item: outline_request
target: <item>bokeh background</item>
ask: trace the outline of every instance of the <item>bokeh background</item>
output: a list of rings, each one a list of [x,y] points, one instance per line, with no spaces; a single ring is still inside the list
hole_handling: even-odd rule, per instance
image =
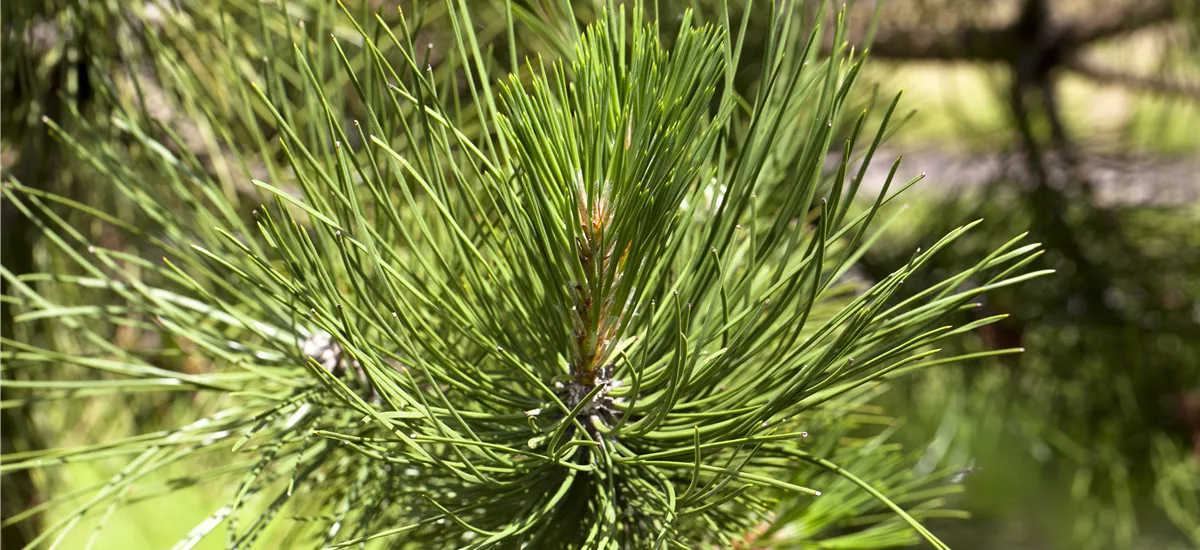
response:
[[[927,172],[931,178],[910,199],[921,221],[899,230],[864,263],[868,272],[881,274],[904,259],[907,251],[967,218],[985,219],[973,240],[955,248],[954,255],[975,255],[1025,229],[1048,248],[1040,263],[1058,271],[1055,276],[990,294],[981,314],[1010,313],[1011,317],[961,343],[969,349],[1020,346],[1028,350],[1020,356],[941,369],[903,383],[907,390],[893,395],[918,434],[935,437],[927,455],[930,464],[947,455],[980,469],[967,480],[964,505],[975,519],[942,529],[958,548],[1195,548],[1200,545],[1198,384],[1200,379],[1200,110],[1195,41],[1196,3],[1046,0],[951,2],[886,2],[873,52],[881,86],[904,89],[915,116],[892,144],[904,153],[908,168]],[[949,269],[955,257],[943,256]]]
[[[917,469],[961,465],[957,480],[967,489],[951,504],[972,518],[935,520],[931,528],[955,548],[1118,549],[1200,548],[1200,4],[1195,0],[891,0],[855,3],[846,9],[850,42],[871,45],[861,104],[887,103],[896,89],[905,91],[895,116],[902,121],[882,147],[865,181],[881,185],[891,160],[902,154],[901,175],[928,174],[906,197],[910,211],[861,262],[862,276],[879,279],[906,261],[911,253],[969,219],[986,220],[940,259],[929,280],[961,268],[1023,230],[1046,246],[1036,266],[1054,268],[1058,274],[990,293],[976,315],[1011,314],[1007,319],[957,342],[960,353],[1023,346],[1024,354],[959,364],[899,380],[879,405],[904,422],[898,437],[924,453]],[[152,1],[134,8],[107,2],[12,2],[3,4],[3,123],[0,129],[2,171],[28,184],[54,190],[91,204],[120,210],[39,125],[41,117],[101,116],[95,80],[143,69],[123,45],[171,5]],[[193,403],[166,399],[135,411],[1,407],[4,454],[74,441],[93,431],[163,425]],[[125,548],[163,548],[209,513],[211,496],[197,487],[163,505],[153,499],[119,512],[108,528]],[[3,496],[5,520],[47,497],[95,484],[111,475],[120,462],[64,468],[53,480],[20,473],[4,476]],[[41,255],[32,222],[3,205],[3,265],[15,274],[52,269],[54,259]],[[665,27],[686,7],[715,18],[711,0],[659,2]],[[2,546],[20,549],[25,532],[5,527]],[[150,115],[169,118],[179,113],[155,112],[154,90],[139,90]],[[3,337],[17,339],[8,301],[3,303]],[[910,292],[929,281],[910,281]],[[204,368],[181,361],[176,368]]]

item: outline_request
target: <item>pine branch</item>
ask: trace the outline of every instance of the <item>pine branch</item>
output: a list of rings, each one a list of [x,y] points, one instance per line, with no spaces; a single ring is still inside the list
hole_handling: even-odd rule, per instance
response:
[[[479,28],[481,14],[449,0],[437,24],[451,46],[436,69],[417,43],[426,14],[399,13],[394,19],[315,6],[308,12],[230,1],[223,11],[187,12],[147,36],[150,52],[171,90],[230,166],[212,170],[139,109],[146,103],[103,83],[114,114],[101,124],[76,113],[79,132],[47,119],[47,130],[137,215],[133,220],[9,179],[2,192],[35,226],[63,269],[25,276],[2,270],[17,322],[52,322],[72,338],[71,348],[5,340],[4,361],[25,368],[58,363],[73,372],[5,387],[23,401],[113,398],[150,392],[200,395],[191,418],[167,430],[2,458],[7,473],[124,456],[124,469],[60,513],[31,546],[66,539],[82,519],[130,504],[130,491],[156,487],[154,476],[182,467],[223,482],[230,498],[179,542],[186,549],[224,526],[230,547],[250,546],[288,517],[287,543],[344,548],[373,541],[426,548],[507,546],[613,548],[726,546],[756,535],[814,544],[835,541],[883,547],[922,540],[946,548],[919,520],[937,512],[942,491],[904,473],[904,460],[854,410],[890,377],[959,359],[936,356],[938,342],[997,320],[957,321],[979,294],[1043,274],[1023,271],[1038,249],[1014,239],[966,270],[900,301],[898,287],[974,225],[962,226],[868,289],[846,274],[879,234],[867,228],[916,177],[893,191],[898,160],[876,197],[857,197],[867,166],[848,177],[866,114],[848,137],[839,134],[862,60],[844,49],[818,56],[823,31],[795,29],[793,7],[773,7],[756,99],[737,97],[733,83],[748,32],[683,20],[668,50],[638,4],[628,12],[610,2],[598,21],[570,41],[575,53],[516,72],[498,87],[485,35],[516,42],[515,16]],[[117,346],[108,334],[126,326],[176,343],[211,367],[188,373],[155,363],[166,351]],[[60,214],[62,207],[126,237],[130,247],[106,247]],[[234,182],[251,179],[251,161],[262,163],[267,180],[253,180],[262,204],[245,203]],[[217,43],[230,55],[199,65],[188,49],[196,43]],[[549,43],[566,41],[554,20],[520,28]],[[821,170],[833,141],[843,141],[845,153],[833,179]],[[868,160],[884,138],[893,104],[866,149]],[[851,434],[872,434],[863,445],[842,442]],[[229,88],[206,89],[209,74]]]

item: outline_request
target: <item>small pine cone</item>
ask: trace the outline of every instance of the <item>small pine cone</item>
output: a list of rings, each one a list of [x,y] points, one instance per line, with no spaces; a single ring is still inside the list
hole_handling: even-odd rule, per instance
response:
[[[342,359],[342,351],[338,342],[326,331],[320,330],[313,333],[301,343],[301,351],[305,356],[313,358],[324,368],[335,376],[340,376],[344,371],[344,363]]]

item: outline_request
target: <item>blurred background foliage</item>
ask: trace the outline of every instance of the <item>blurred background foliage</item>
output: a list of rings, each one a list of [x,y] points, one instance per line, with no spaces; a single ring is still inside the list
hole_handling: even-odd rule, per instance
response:
[[[1009,2],[892,2],[885,5],[873,52],[878,81],[908,88],[910,104],[919,111],[893,145],[904,150],[909,167],[929,172],[932,179],[910,200],[920,222],[893,232],[863,263],[867,273],[879,274],[956,219],[971,215],[989,221],[957,255],[1007,238],[995,230],[1027,228],[1048,248],[1041,264],[1058,270],[1056,277],[989,293],[979,314],[1010,313],[1011,317],[961,342],[966,349],[1024,346],[1024,355],[942,369],[901,383],[905,389],[890,396],[918,428],[907,433],[937,437],[926,456],[927,467],[954,455],[980,469],[967,484],[965,506],[976,519],[947,529],[960,547],[1029,548],[1194,548],[1200,545],[1200,416],[1196,398],[1200,380],[1200,247],[1197,201],[1200,196],[1200,56],[1196,47],[1196,3],[1016,0]],[[885,15],[904,3],[909,20]],[[958,260],[948,255],[942,269],[952,269]]]
[[[957,353],[1024,346],[1025,354],[944,367],[900,382],[873,401],[906,421],[895,435],[924,450],[916,474],[953,466],[966,490],[955,504],[973,518],[935,521],[932,528],[956,548],[1199,548],[1200,532],[1200,132],[1200,4],[1193,0],[889,0],[853,2],[848,11],[851,44],[871,46],[865,75],[883,93],[855,99],[864,107],[886,103],[889,90],[906,89],[896,117],[904,120],[877,158],[904,156],[901,174],[929,174],[908,196],[910,212],[861,263],[863,277],[879,279],[964,220],[981,217],[987,221],[956,245],[925,276],[938,281],[1025,229],[1046,246],[1037,266],[1057,269],[1058,275],[991,292],[973,315],[1012,314],[1004,321],[959,341]],[[263,72],[263,56],[288,55],[293,42],[303,49],[305,37],[347,31],[335,5],[317,0],[289,2],[287,11],[253,1],[224,0],[229,17],[217,19],[211,3],[60,1],[4,2],[2,157],[5,176],[113,212],[128,212],[115,194],[89,185],[87,169],[46,134],[41,117],[61,121],[69,134],[72,111],[95,123],[80,140],[129,140],[109,126],[108,110],[117,108],[154,121],[181,156],[226,184],[227,196],[252,195],[230,164],[254,173],[278,169],[269,141],[251,121],[270,118],[269,112],[249,113],[245,87],[213,85],[202,77]],[[80,439],[82,433],[162,425],[181,408],[204,405],[164,397],[146,407],[98,410],[84,400],[66,406],[14,408],[4,396],[3,454]],[[151,502],[120,512],[116,535],[134,547],[163,547],[208,513],[199,489],[166,510]],[[471,15],[501,75],[528,54],[570,54],[571,28],[537,28],[524,41],[531,51],[504,52],[505,2],[480,2]],[[397,3],[422,30],[415,41],[431,44],[423,64],[448,76],[463,69],[439,62],[449,36],[441,3],[374,1],[349,3],[350,12],[394,14]],[[35,226],[4,201],[2,263],[15,274],[69,268],[37,245]],[[4,517],[7,521],[52,493],[91,485],[107,474],[78,467],[53,480],[17,473],[5,475]],[[40,330],[35,323],[14,324],[7,300],[1,322],[6,339],[53,342],[53,349],[77,349],[72,334]],[[667,35],[681,10],[695,7],[702,19],[718,17],[708,0],[663,0],[656,6]],[[557,1],[513,1],[513,15],[532,28],[563,10]],[[293,93],[303,75],[267,74],[277,93]],[[4,528],[3,546],[19,548],[29,536],[19,525]],[[176,369],[204,369],[182,353],[161,360]],[[131,327],[114,338],[133,348],[148,334]],[[575,1],[580,26],[595,15],[593,2]],[[327,58],[329,89],[349,87]],[[224,154],[230,147],[265,151],[259,160]],[[865,181],[881,185],[885,163],[876,162]],[[749,70],[738,81],[749,92],[759,85]],[[786,542],[794,533],[767,533],[759,540]],[[469,88],[445,91],[470,103]],[[749,32],[768,23],[752,12]],[[30,375],[5,368],[8,380]]]

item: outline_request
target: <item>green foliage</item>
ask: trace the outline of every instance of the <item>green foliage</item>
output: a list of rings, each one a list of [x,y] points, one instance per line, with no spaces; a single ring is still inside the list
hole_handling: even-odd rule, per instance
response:
[[[51,399],[101,401],[132,407],[149,391],[189,399],[187,419],[120,438],[3,456],[3,473],[117,458],[122,469],[103,485],[56,496],[37,509],[61,512],[31,545],[56,544],[94,513],[96,538],[113,510],[150,495],[213,482],[228,500],[178,543],[188,549],[223,526],[229,547],[250,547],[281,523],[272,546],[526,547],[551,548],[727,547],[762,535],[757,544],[874,548],[937,540],[917,519],[934,515],[952,486],[907,471],[912,460],[875,427],[882,415],[863,412],[890,376],[960,359],[936,355],[936,343],[997,320],[948,323],[982,293],[1040,275],[1023,271],[1038,247],[1010,240],[967,268],[897,299],[899,288],[974,224],[958,228],[867,289],[850,269],[881,234],[870,225],[889,208],[898,160],[879,196],[856,202],[865,169],[849,174],[851,161],[878,148],[895,101],[865,148],[865,114],[849,121],[843,111],[863,61],[845,46],[820,57],[821,30],[798,32],[792,8],[772,7],[756,98],[736,94],[746,23],[695,26],[687,15],[667,47],[641,9],[608,8],[585,32],[506,4],[494,7],[504,23],[488,43],[463,2],[448,2],[436,26],[324,7],[231,4],[169,15],[161,27],[146,27],[147,52],[158,77],[101,83],[112,117],[45,125],[129,209],[109,212],[10,178],[3,195],[37,226],[49,251],[70,264],[42,274],[3,272],[18,324],[47,324],[70,333],[70,347],[23,337],[3,341],[5,369],[50,372],[51,377],[5,382],[8,408]],[[497,87],[496,42],[515,58],[526,32],[574,51],[562,61],[533,62]],[[417,37],[440,32],[454,45],[435,66]],[[153,116],[145,85],[158,84],[173,116]],[[826,150],[844,139],[844,155],[835,175],[823,172]],[[151,346],[122,345],[113,335],[129,330],[151,337]],[[98,227],[121,237],[108,247],[80,227]],[[68,222],[66,210],[91,218],[87,225]],[[197,59],[202,44],[222,53]],[[182,466],[188,476],[162,479]]]
[[[1189,548],[1197,544],[1193,501],[1198,497],[1192,413],[1185,406],[1200,381],[1197,322],[1191,297],[1200,289],[1198,243],[1190,207],[1101,208],[1079,204],[1069,212],[1037,212],[1038,202],[1003,192],[999,184],[987,188],[991,203],[971,194],[954,201],[931,201],[907,232],[893,232],[889,245],[875,247],[865,263],[882,269],[905,258],[888,252],[892,247],[917,245],[917,235],[947,227],[946,212],[973,212],[1005,226],[1028,225],[1035,214],[1068,222],[1069,236],[1082,247],[1070,256],[1067,246],[1048,250],[1042,263],[1057,270],[1068,284],[1048,284],[1049,278],[988,294],[988,308],[1012,312],[1012,317],[994,325],[983,338],[962,339],[952,345],[959,354],[1017,345],[1030,350],[1018,359],[1006,358],[907,379],[891,396],[906,403],[915,424],[927,427],[916,439],[934,432],[953,435],[956,443],[941,451],[946,455],[973,456],[997,488],[972,492],[973,506],[1002,517],[1020,514],[1013,478],[1038,488],[1045,514],[1054,513],[1063,547],[1112,548]],[[1008,236],[985,230],[959,242],[959,250],[981,252]],[[955,270],[965,265],[944,256],[926,274]]]

